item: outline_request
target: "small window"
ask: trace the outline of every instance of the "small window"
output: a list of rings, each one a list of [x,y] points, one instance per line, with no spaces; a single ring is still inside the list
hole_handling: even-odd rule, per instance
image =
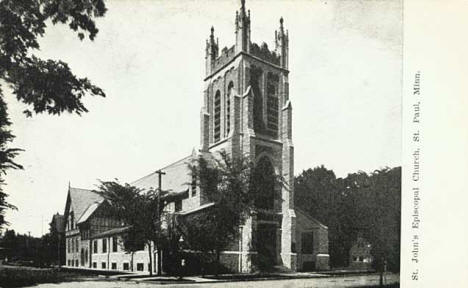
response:
[[[105,238],[103,239],[102,240],[102,253],[107,253],[107,239]]]
[[[75,261],[75,266],[78,267],[79,265],[79,261],[77,258]]]
[[[137,263],[137,271],[144,271],[144,264],[142,263]]]
[[[93,253],[96,254],[98,253],[98,244],[97,240],[94,240],[93,243]]]
[[[113,270],[117,270],[117,263],[116,262],[112,262],[111,265],[111,269]]]
[[[129,264],[130,263],[126,262],[124,263],[123,264],[123,270],[128,271],[129,269]]]
[[[305,254],[313,254],[314,248],[314,241],[313,232],[306,232],[302,233],[302,253]]]
[[[93,262],[92,265],[92,267],[96,269],[97,267],[97,262]]]
[[[117,248],[118,244],[117,237],[112,237],[112,252],[117,252]]]
[[[104,269],[106,269],[106,262],[102,262],[101,264],[101,268]]]
[[[178,212],[182,210],[182,200],[177,200],[175,203],[175,211]]]

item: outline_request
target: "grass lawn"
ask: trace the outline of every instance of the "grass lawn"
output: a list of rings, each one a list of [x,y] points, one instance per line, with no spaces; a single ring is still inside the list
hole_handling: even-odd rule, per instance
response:
[[[69,272],[61,271],[58,269],[44,268],[22,267],[8,266],[0,267],[0,287],[18,287],[31,286],[36,284],[45,283],[54,283],[68,281],[74,281],[78,280],[84,276],[73,272]]]

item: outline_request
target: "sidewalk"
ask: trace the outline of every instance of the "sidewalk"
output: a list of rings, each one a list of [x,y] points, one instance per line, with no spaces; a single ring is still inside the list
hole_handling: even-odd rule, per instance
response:
[[[132,275],[115,275],[107,277],[111,279],[126,281],[133,281],[138,283],[145,282],[164,284],[187,284],[192,283],[196,284],[201,283],[236,282],[247,281],[255,281],[278,280],[303,279],[334,277],[332,276],[320,273],[308,272],[296,272],[292,273],[283,273],[261,274],[224,274],[216,276],[212,275],[200,276],[186,276],[181,279],[175,276],[166,276]]]

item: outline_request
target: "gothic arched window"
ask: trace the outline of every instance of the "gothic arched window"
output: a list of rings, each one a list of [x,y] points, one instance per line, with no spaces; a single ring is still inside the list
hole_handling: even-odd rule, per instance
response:
[[[263,112],[263,99],[261,89],[261,79],[263,72],[260,68],[252,67],[251,71],[250,80],[250,84],[253,94],[254,94],[253,113],[254,130],[257,132],[262,133],[264,129]]]
[[[220,140],[221,132],[221,94],[219,90],[217,90],[215,94],[214,103],[214,142],[218,142]]]
[[[226,102],[226,135],[228,135],[230,131],[230,127],[231,123],[230,119],[231,113],[231,101],[232,91],[234,87],[234,85],[232,81],[228,83],[228,90]]]
[[[276,178],[274,169],[272,164],[268,157],[264,156],[265,157],[260,158],[256,165],[254,170],[253,181],[253,187],[255,195],[255,207],[262,209],[274,209],[275,190]]]
[[[267,85],[267,120],[268,134],[271,136],[276,138],[278,135],[278,123],[279,112],[278,89],[278,85],[279,79],[277,75],[268,72]]]

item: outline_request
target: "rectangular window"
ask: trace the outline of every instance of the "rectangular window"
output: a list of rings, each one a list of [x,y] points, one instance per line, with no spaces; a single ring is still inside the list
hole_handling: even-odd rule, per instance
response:
[[[118,244],[117,237],[112,237],[112,252],[117,252],[117,248]]]
[[[111,269],[113,270],[117,270],[117,263],[116,262],[112,262],[111,265]]]
[[[101,268],[104,269],[106,269],[106,262],[102,262],[101,264]]]
[[[93,252],[94,254],[98,253],[98,244],[97,240],[94,240],[93,243]]]
[[[303,254],[313,254],[314,248],[314,241],[313,232],[305,232],[303,233],[302,234],[302,249],[301,249]]]
[[[129,269],[129,264],[130,263],[126,262],[124,263],[123,264],[123,270],[128,271]]]
[[[75,261],[75,266],[78,267],[79,265],[79,261],[77,258]]]
[[[102,241],[102,253],[107,253],[107,238],[103,238]]]
[[[178,212],[182,210],[182,200],[177,200],[175,203],[175,212]]]
[[[142,263],[137,263],[137,271],[144,271],[144,264]]]
[[[92,267],[96,269],[97,267],[97,262],[93,262],[92,265]]]
[[[79,240],[80,239],[76,238],[76,246],[75,244],[76,247],[75,252],[79,252]]]

